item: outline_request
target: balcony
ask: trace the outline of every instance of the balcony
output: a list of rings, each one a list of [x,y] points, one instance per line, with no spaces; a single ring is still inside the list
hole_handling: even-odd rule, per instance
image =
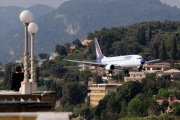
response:
[[[55,105],[55,91],[39,91],[35,93],[31,94],[21,94],[20,92],[8,91],[3,90],[1,91],[0,92],[0,112],[29,112],[46,111],[54,111]]]

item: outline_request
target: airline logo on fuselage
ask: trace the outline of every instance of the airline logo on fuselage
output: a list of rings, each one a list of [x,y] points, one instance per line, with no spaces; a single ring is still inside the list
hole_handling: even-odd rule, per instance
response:
[[[125,60],[129,60],[134,56],[126,56],[122,59]]]

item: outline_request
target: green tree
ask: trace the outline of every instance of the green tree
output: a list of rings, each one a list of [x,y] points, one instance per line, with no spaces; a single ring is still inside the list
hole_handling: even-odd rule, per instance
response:
[[[128,114],[128,116],[142,117],[146,115],[145,114],[147,110],[147,109],[143,101],[142,101],[137,98],[132,99],[130,102],[129,102],[127,110]]]
[[[157,59],[159,58],[159,52],[158,51],[159,47],[159,43],[158,43],[156,38],[154,38],[154,40],[152,44],[152,46],[154,53],[154,58]]]
[[[67,52],[69,53],[70,51],[71,43],[65,43],[64,46]]]
[[[39,72],[39,68],[40,67],[36,66],[35,73],[35,81],[36,81],[38,86],[40,85],[39,82],[40,84],[39,79],[40,73]]]
[[[176,91],[175,92],[175,97],[178,99],[180,99],[180,91],[178,90]]]
[[[148,36],[149,37],[148,40],[150,42],[152,38],[152,27],[150,23],[149,27]]]
[[[80,40],[78,39],[77,39],[73,41],[73,45],[75,45],[77,49],[79,49],[83,47],[83,46]]]
[[[172,112],[173,114],[174,115],[179,117],[180,115],[180,106],[178,106],[174,108]]]
[[[144,25],[143,27],[142,27],[139,29],[137,38],[138,38],[140,44],[144,46],[146,43],[145,29]]]
[[[48,59],[49,57],[50,56],[46,53],[39,53],[40,60],[41,59]]]
[[[87,93],[87,88],[83,85],[82,85],[77,82],[67,82],[69,83],[65,83],[62,88],[62,95],[61,102],[60,102],[63,107],[70,105],[75,105],[81,102],[82,102],[82,101],[86,95]]]
[[[122,72],[120,72],[117,74],[112,76],[112,79],[117,80],[119,83],[120,81],[123,82],[124,80],[124,76],[126,75]]]
[[[62,45],[57,44],[55,47],[55,52],[59,54],[58,55],[62,56],[66,56],[68,53],[65,47]]]
[[[121,108],[120,117],[125,117],[127,114],[127,107],[128,105],[126,101],[124,99],[122,102],[121,100],[120,106],[121,104]]]
[[[177,46],[176,37],[174,37],[172,41],[172,45],[171,54],[171,59],[176,60],[177,56],[176,57],[177,51]]]
[[[161,88],[160,90],[159,88],[158,94],[159,96],[165,98],[169,97],[169,92],[165,89]]]
[[[9,90],[10,90],[11,86],[11,81],[12,83],[11,79],[12,75],[11,77],[12,73],[12,72],[14,65],[13,63],[8,63],[8,65],[7,63],[5,67],[4,80],[4,89]]]
[[[170,103],[166,100],[163,100],[161,104],[162,112],[165,113],[165,111],[167,108],[169,104]]]
[[[173,101],[172,106],[174,109],[175,107],[180,106],[180,103],[178,102],[174,102]]]
[[[96,73],[94,74],[93,75],[93,81],[97,84],[104,82],[102,81],[102,77],[100,76]]]
[[[167,56],[166,52],[166,48],[163,40],[162,41],[161,46],[160,50],[161,49],[160,59],[162,60],[166,60]]]
[[[142,80],[141,84],[143,88],[142,89],[144,93],[150,96],[154,95],[158,93],[158,90],[157,85],[159,81],[156,80],[156,74],[147,74],[146,78],[142,79]]]
[[[87,39],[92,40],[94,39],[94,34],[90,32],[89,32],[87,36]]]

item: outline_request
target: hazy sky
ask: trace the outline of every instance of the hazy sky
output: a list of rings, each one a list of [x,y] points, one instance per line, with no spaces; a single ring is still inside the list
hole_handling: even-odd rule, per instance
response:
[[[69,1],[67,0],[0,0],[0,6],[19,6],[25,8],[31,7],[32,6],[36,4],[44,4],[49,6],[52,7],[56,8],[59,7],[60,4],[66,1]]]
[[[55,8],[59,7],[60,4],[66,1],[69,1],[67,0],[0,0],[0,6],[18,6],[26,8],[33,6],[35,4],[44,4]],[[180,8],[180,0],[159,0],[162,1],[164,4],[164,2],[172,6],[176,6]]]
[[[180,8],[180,0],[159,0],[164,3],[164,2],[172,6],[178,6],[176,7]]]

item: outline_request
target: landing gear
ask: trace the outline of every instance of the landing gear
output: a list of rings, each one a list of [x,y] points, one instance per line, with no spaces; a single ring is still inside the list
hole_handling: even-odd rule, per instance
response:
[[[145,71],[145,70],[144,66],[141,66],[137,69],[140,71]]]
[[[141,70],[143,69],[141,65],[138,69],[138,71],[143,71]]]
[[[111,70],[109,70],[109,74],[113,74],[113,71]]]
[[[127,68],[125,71],[124,69],[124,74],[129,74],[129,72]]]
[[[130,76],[129,71],[127,68],[126,70],[124,70],[125,77],[126,76]]]

